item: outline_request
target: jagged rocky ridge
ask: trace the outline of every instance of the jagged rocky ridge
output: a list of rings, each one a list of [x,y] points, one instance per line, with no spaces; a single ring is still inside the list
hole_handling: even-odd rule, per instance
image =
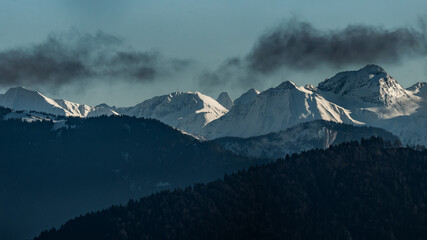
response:
[[[233,101],[230,97],[227,92],[224,92],[220,93],[220,94],[217,99],[216,99],[218,103],[219,103],[227,109],[230,110],[233,105],[234,105]]]

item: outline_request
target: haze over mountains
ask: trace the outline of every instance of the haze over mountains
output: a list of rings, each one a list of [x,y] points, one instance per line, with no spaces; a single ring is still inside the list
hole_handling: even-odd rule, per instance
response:
[[[106,115],[124,115],[157,119],[171,126],[199,137],[207,139],[212,139],[229,136],[234,137],[253,137],[283,130],[301,123],[314,120],[323,120],[356,125],[363,125],[379,127],[391,132],[399,137],[403,144],[418,145],[427,145],[427,87],[425,82],[415,83],[412,87],[405,89],[392,77],[379,66],[370,64],[357,71],[342,72],[320,83],[317,87],[312,85],[299,86],[289,81],[284,82],[278,86],[260,92],[252,88],[234,101],[224,91],[216,100],[199,92],[177,92],[152,98],[142,102],[132,107],[113,107],[103,104],[94,107],[62,100],[55,100],[47,97],[40,93],[21,88],[11,88],[4,94],[0,96],[0,105],[15,110],[23,110],[41,112],[62,116],[87,117]]]

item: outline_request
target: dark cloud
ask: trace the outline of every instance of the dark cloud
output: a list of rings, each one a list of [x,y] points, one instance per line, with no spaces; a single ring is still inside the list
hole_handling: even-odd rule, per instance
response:
[[[248,78],[251,77],[248,73],[248,70],[245,65],[246,63],[240,58],[235,57],[228,59],[221,64],[214,72],[209,71],[205,71],[199,76],[200,82],[204,85],[208,87],[215,87],[219,84],[223,85],[232,82],[239,82],[248,82]]]
[[[397,62],[403,57],[409,55],[427,55],[427,42],[425,34],[421,31],[407,28],[400,28],[392,30],[388,30],[383,28],[363,25],[351,25],[343,29],[330,31],[323,31],[316,29],[309,23],[293,20],[266,34],[261,37],[247,57],[247,59],[250,69],[264,73],[268,73],[283,67],[302,69],[308,69],[322,65],[328,65],[334,67],[339,67],[351,64],[364,64],[372,62]]]
[[[425,33],[425,22],[421,21],[419,30],[411,28],[386,29],[378,27],[363,25],[350,25],[343,29],[324,31],[314,28],[310,23],[298,21],[294,19],[285,23],[261,36],[247,55],[242,58],[233,58],[226,61],[214,72],[205,72],[200,78],[203,85],[211,85],[228,82],[236,83],[241,85],[253,81],[257,81],[266,76],[274,75],[280,70],[314,70],[320,67],[326,67],[339,68],[354,64],[363,65],[369,63],[399,63],[404,57],[427,56],[427,37]]]
[[[36,84],[54,87],[97,80],[112,81],[124,81],[143,82],[155,80],[182,70],[190,64],[188,60],[168,59],[162,56],[157,52],[143,52],[134,50],[128,46],[120,39],[114,36],[99,32],[95,34],[85,34],[72,30],[66,33],[50,35],[45,42],[30,47],[7,50],[0,52],[0,85],[6,86],[19,85],[31,85]]]

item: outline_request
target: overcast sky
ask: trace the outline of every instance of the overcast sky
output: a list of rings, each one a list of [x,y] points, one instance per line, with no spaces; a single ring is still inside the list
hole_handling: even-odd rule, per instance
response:
[[[424,23],[427,16],[427,0],[361,0],[357,1],[335,0],[312,1],[274,0],[173,0],[1,0],[0,5],[0,88],[2,92],[12,86],[22,85],[28,88],[42,91],[49,96],[94,105],[105,102],[112,105],[125,106],[135,104],[153,96],[176,91],[201,91],[215,98],[221,91],[229,91],[232,97],[237,97],[251,87],[261,90],[278,85],[281,81],[290,80],[300,85],[317,83],[343,70],[355,70],[369,63],[379,64],[406,88],[418,81],[427,81],[427,48]]]

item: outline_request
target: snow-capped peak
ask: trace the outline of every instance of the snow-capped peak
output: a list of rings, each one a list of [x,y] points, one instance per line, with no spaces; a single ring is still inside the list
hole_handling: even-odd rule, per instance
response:
[[[234,105],[245,104],[249,103],[253,100],[254,100],[257,95],[261,93],[257,90],[253,88],[252,88],[248,90],[248,91],[244,93],[238,98],[234,101]]]
[[[218,102],[227,109],[230,110],[233,105],[233,100],[232,100],[227,92],[224,92],[220,93],[217,99],[216,98],[217,102]]]
[[[5,92],[10,94],[12,93],[23,92],[34,92],[38,93],[36,91],[32,91],[25,88],[21,86],[16,86],[18,87],[12,87],[10,88]]]
[[[53,99],[49,98],[38,92],[29,90],[22,87],[15,87],[10,89],[4,94],[0,94],[0,106],[7,107],[16,110],[25,110],[32,111],[43,112],[55,115],[74,116],[72,112],[67,109],[64,109],[61,105],[61,103],[59,103]]]
[[[294,83],[290,81],[285,81],[283,82],[278,86],[274,89],[295,89],[299,87]]]
[[[371,74],[380,73],[386,73],[386,72],[381,66],[374,64],[367,64],[367,65],[358,71],[362,72],[366,72]]]
[[[290,81],[284,81],[276,87],[273,87],[266,90],[261,93],[263,95],[269,95],[271,96],[283,94],[282,92],[287,91],[294,91],[292,90],[301,91],[306,91],[306,89],[301,88],[294,83]]]
[[[330,121],[357,124],[361,124],[361,122],[354,120],[350,115],[350,111],[328,101],[317,93],[308,90],[303,87],[299,87],[290,81],[286,81],[278,86],[259,93],[252,90],[249,91],[236,100],[233,107],[226,115],[211,122],[205,126],[202,132],[203,136],[209,139],[226,136],[235,136],[246,137],[259,135],[282,130],[299,123],[317,119],[321,119]],[[244,100],[246,104],[240,103],[240,99]]]
[[[114,106],[112,107],[105,103],[100,103],[102,104],[97,104],[99,105],[95,106],[95,108],[99,108],[97,107],[102,108],[100,107],[105,108],[116,108]]]
[[[44,95],[36,91],[29,90],[23,87],[19,87],[13,87],[7,90],[5,94],[2,95],[6,97],[9,97],[10,99],[20,97],[31,98],[35,99],[37,98],[41,98],[48,99]]]
[[[222,116],[228,112],[228,110],[214,99],[199,92],[175,92],[169,94],[155,97],[142,102],[133,107],[125,108],[116,108],[117,112],[123,115],[128,115],[137,117],[152,118],[157,119],[169,125],[193,134],[197,135],[204,126],[210,122]]]
[[[406,90],[393,78],[384,71],[384,69],[377,65],[370,64],[357,71],[352,71],[340,72],[333,77],[322,82],[318,86],[319,90],[325,91],[344,96],[351,96],[356,97],[365,102],[370,103],[388,106],[395,104],[400,97],[408,97]]]
[[[87,115],[87,117],[93,117],[105,115],[109,116],[113,115],[117,116],[120,115],[117,111],[115,106],[110,106],[104,103],[102,103],[92,108],[90,112]]]

